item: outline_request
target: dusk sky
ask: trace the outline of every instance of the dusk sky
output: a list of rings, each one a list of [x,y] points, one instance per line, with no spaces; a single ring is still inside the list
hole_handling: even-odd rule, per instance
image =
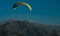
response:
[[[7,19],[12,19],[23,20],[27,20],[39,23],[48,24],[60,24],[60,0],[0,0],[0,21],[9,20]],[[29,10],[26,6],[22,5],[18,6],[15,11],[14,11],[12,7],[13,7],[13,3],[14,4],[17,2],[22,2],[20,1],[26,2],[31,5],[32,9],[32,11]]]

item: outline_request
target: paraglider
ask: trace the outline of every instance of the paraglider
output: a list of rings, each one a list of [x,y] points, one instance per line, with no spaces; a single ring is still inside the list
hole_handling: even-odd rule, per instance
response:
[[[16,7],[20,5],[25,5],[31,12],[32,10],[32,9],[30,5],[28,3],[24,2],[18,2],[13,5],[13,9],[16,10]]]

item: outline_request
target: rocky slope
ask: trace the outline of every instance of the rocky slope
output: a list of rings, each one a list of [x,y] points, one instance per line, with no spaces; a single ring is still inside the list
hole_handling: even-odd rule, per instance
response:
[[[52,25],[45,25],[37,23],[35,23],[28,21],[20,21],[14,20],[16,21],[11,20],[13,21],[9,21],[0,23],[0,24],[4,24],[2,25],[0,25],[0,36],[60,36],[59,33],[60,35],[60,26]]]

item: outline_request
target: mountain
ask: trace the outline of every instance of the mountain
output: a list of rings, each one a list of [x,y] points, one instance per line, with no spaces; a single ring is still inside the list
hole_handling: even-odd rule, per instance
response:
[[[0,23],[1,24],[0,27],[0,36],[60,36],[60,26],[58,25],[47,25],[36,23],[29,21],[23,20],[25,21],[13,20],[8,20]]]

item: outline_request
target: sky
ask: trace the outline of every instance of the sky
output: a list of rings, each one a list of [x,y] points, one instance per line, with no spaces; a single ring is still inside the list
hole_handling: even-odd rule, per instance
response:
[[[55,24],[59,25],[60,23],[60,0],[0,0],[0,21],[8,20],[9,19],[13,19],[22,20],[26,20],[40,23],[47,24]],[[22,2],[20,1],[25,2],[26,2],[31,5],[32,9],[32,11],[30,11],[27,7],[23,5],[19,5],[16,9],[15,12],[12,7],[13,7],[13,3],[14,4],[17,2]]]

